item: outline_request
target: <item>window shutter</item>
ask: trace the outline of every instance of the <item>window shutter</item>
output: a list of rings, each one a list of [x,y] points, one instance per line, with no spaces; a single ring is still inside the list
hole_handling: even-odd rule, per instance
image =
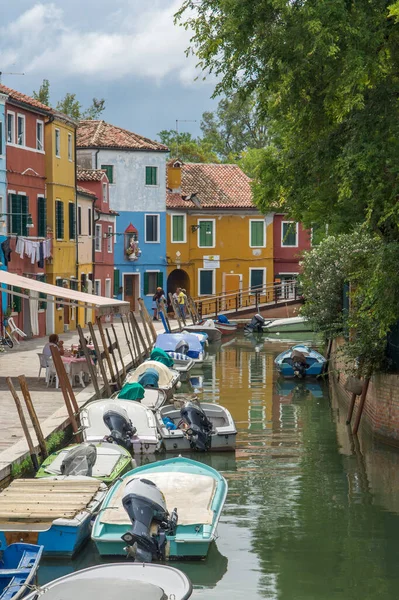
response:
[[[213,292],[213,272],[214,271],[210,270],[203,271],[200,271],[200,294],[203,295],[211,295]]]
[[[264,244],[264,223],[261,221],[252,221],[251,224],[251,246],[263,246]]]
[[[64,237],[64,206],[62,201],[57,200],[56,203],[56,235],[57,239],[63,239]]]
[[[39,301],[38,306],[39,310],[45,310],[47,307],[46,294],[41,292],[39,292]],[[46,283],[46,275],[42,274],[44,275],[37,275],[36,280],[42,282]]]
[[[75,208],[75,204],[70,202],[69,205],[69,238],[70,240],[74,240],[76,236],[76,229]]]
[[[37,204],[38,212],[38,236],[41,237],[46,237],[46,198],[40,197],[38,199],[38,206]]]
[[[101,165],[101,170],[103,170],[106,172],[109,182],[109,183],[113,183],[113,165]]]
[[[19,296],[13,296],[14,310],[14,312],[20,313],[22,309],[22,298]],[[18,293],[21,293],[21,288],[17,287],[13,287],[13,290]]]
[[[158,272],[157,275],[157,287],[161,287],[163,290],[163,272]]]
[[[120,270],[118,269],[114,269],[114,294],[116,297],[119,293],[120,281]]]
[[[251,272],[251,290],[258,291],[262,291],[261,289],[264,284],[264,280],[263,279],[264,275],[264,271],[260,269],[253,269]]]
[[[147,295],[149,292],[149,273],[145,272],[144,275],[144,295]]]
[[[183,229],[184,225],[184,217],[181,215],[175,215],[171,218],[173,218],[173,237],[172,241],[177,242],[183,241],[184,237],[184,233]]]
[[[13,194],[9,194],[9,204],[11,216],[10,214],[9,219],[9,232],[13,234],[21,235],[21,215],[18,213],[21,213],[21,207],[20,196]]]
[[[209,247],[213,246],[213,223],[211,222],[203,222],[203,221],[199,223],[200,227],[199,229],[200,233],[200,246],[203,247]]]

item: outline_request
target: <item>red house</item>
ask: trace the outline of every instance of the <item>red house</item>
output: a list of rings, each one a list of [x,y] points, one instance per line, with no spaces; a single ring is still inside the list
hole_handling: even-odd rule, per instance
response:
[[[46,271],[46,264],[49,247],[45,242],[47,235],[46,200],[45,195],[45,127],[51,115],[51,109],[35,99],[0,84],[0,92],[8,95],[5,109],[6,141],[7,199],[5,214],[7,228],[6,253],[3,246],[4,263],[9,271],[21,275],[29,276],[45,281]],[[34,303],[16,296],[10,296],[9,305],[15,322],[28,335],[46,335],[46,318],[45,303],[39,301],[37,311]]]
[[[311,231],[303,228],[301,223],[297,223],[289,219],[284,214],[274,214],[273,225],[273,237],[274,275],[274,279],[281,282],[288,281],[295,279],[300,271],[299,263],[301,253],[305,250],[311,249]]]
[[[101,296],[112,297],[118,293],[119,285],[119,281],[114,281],[114,250],[116,235],[115,226],[117,213],[109,208],[109,181],[105,171],[94,169],[87,169],[83,170],[79,169],[77,172],[77,180],[88,190],[94,193],[96,197],[94,208],[93,231],[93,293]]]

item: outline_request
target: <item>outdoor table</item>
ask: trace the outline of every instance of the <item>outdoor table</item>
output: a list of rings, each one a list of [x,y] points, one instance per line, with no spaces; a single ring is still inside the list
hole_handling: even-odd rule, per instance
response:
[[[79,381],[83,388],[85,386],[83,378],[84,374],[90,374],[89,366],[85,357],[79,358],[72,356],[61,356],[62,362],[63,362],[71,384],[73,387],[76,375],[79,377]]]

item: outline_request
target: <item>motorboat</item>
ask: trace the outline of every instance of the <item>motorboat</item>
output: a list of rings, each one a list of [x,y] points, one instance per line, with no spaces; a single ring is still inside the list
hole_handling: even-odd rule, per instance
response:
[[[160,408],[155,415],[158,430],[161,436],[164,448],[167,452],[186,451],[235,451],[237,432],[234,421],[229,411],[224,407],[217,404],[192,401],[193,400],[184,401],[179,405],[179,401],[175,401],[175,405],[167,405]]]
[[[269,320],[263,324],[263,333],[276,333],[283,334],[287,333],[310,332],[314,332],[310,324],[309,320],[302,316],[293,317],[280,319]]]
[[[301,378],[321,375],[325,367],[326,361],[325,357],[315,350],[312,349],[307,346],[299,344],[279,354],[274,361],[280,373],[286,377],[296,377]]]
[[[177,457],[142,466],[126,474],[111,488],[95,521],[92,532],[92,539],[101,555],[120,555],[146,562],[169,559],[203,557],[207,555],[210,545],[216,536],[216,529],[226,497],[228,486],[223,476],[212,468],[204,464],[182,457]]]
[[[105,399],[91,402],[81,410],[81,422],[84,440],[90,442],[106,441],[120,445],[135,454],[150,454],[158,451],[159,443],[155,420],[153,413],[150,409],[138,402],[118,399]]]
[[[113,600],[129,599],[136,598],[142,600],[188,600],[192,594],[192,584],[188,577],[180,570],[165,565],[124,562],[118,563],[98,565],[74,572],[41,586],[27,596],[25,600],[36,600],[41,597],[45,600],[86,600],[90,598]]]
[[[139,382],[128,382],[123,385],[121,390],[113,396],[119,399],[137,401],[151,410],[156,410],[162,406],[166,402],[168,397],[165,389],[157,388],[144,388]]]
[[[214,319],[214,323],[217,329],[221,332],[222,336],[230,335],[236,332],[238,327],[238,323],[233,321],[229,321],[225,315],[220,315],[215,321]]]
[[[72,445],[53,453],[44,460],[35,476],[37,478],[43,478],[56,475],[75,476],[89,476],[98,479],[108,485],[112,484],[121,475],[136,466],[129,451],[122,446],[101,441],[92,443],[86,442],[79,444]]]
[[[210,343],[215,342],[220,340],[222,334],[216,326],[213,320],[209,319],[198,324],[186,325],[184,328],[185,331],[190,332],[199,333],[203,333],[207,334]]]
[[[194,367],[195,363],[193,359],[184,354],[180,352],[167,352],[161,348],[155,347],[152,351],[150,356],[150,360],[156,360],[163,363],[167,367],[175,369],[180,375],[181,380],[183,376],[188,374],[190,370]]]
[[[99,480],[92,477],[56,476],[38,479],[16,479],[0,493],[0,542],[1,548],[5,548],[11,538],[27,542],[33,538],[44,547],[43,554],[52,555],[74,555],[90,536],[92,516],[98,511],[107,492],[107,486]]]
[[[26,594],[30,585],[34,583],[40,561],[43,551],[43,546],[25,543],[13,543],[4,548],[0,562],[0,600],[17,600]]]
[[[180,378],[179,373],[175,370],[167,367],[163,364],[154,360],[147,360],[140,365],[134,370],[127,374],[126,383],[138,382],[145,388],[150,388],[161,389],[165,391],[167,398],[171,398],[176,388],[180,386]]]
[[[202,363],[204,359],[205,353],[204,347],[197,335],[190,333],[182,334],[184,333],[163,333],[158,335],[155,344],[155,348],[160,348],[169,354],[177,352],[183,354],[192,359],[196,363]]]
[[[263,316],[258,313],[257,312],[252,318],[250,322],[245,325],[244,329],[244,333],[249,334],[258,333],[262,333],[263,331],[263,327],[266,321],[265,320]]]

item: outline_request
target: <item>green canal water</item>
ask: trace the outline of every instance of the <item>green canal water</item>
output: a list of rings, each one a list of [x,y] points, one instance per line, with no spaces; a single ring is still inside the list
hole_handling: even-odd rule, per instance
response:
[[[194,382],[202,400],[221,403],[230,410],[236,422],[238,433],[236,454],[195,455],[195,459],[204,461],[223,473],[229,484],[228,496],[218,528],[219,537],[205,561],[173,563],[189,575],[195,587],[193,598],[221,600],[269,598],[279,600],[396,600],[399,596],[399,454],[396,450],[376,445],[367,436],[359,442],[351,437],[345,424],[345,409],[330,395],[326,386],[318,383],[295,385],[279,379],[272,361],[283,346],[255,339],[238,336],[214,349]],[[39,582],[43,583],[77,569],[102,563],[94,547],[89,543],[73,561],[45,560],[40,568]]]

